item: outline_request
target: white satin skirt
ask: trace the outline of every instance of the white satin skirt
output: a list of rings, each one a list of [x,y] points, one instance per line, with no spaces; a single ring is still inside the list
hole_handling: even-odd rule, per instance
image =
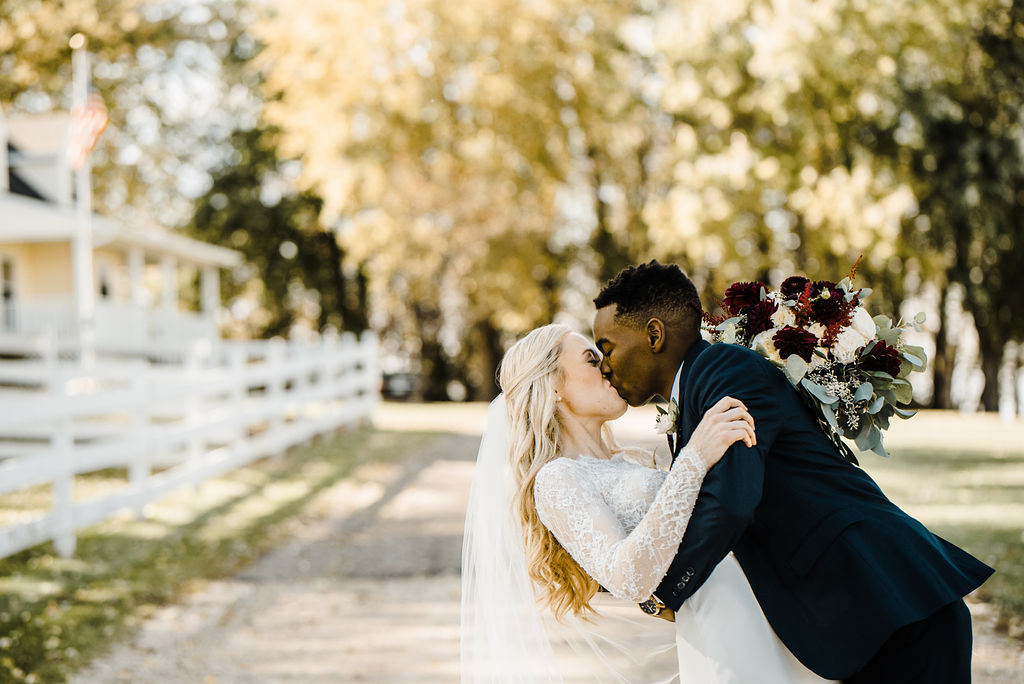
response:
[[[680,684],[822,684],[832,681],[821,678],[798,661],[775,634],[764,615],[737,560],[731,552],[718,565],[701,588],[685,601],[675,616],[676,638],[679,667]]]

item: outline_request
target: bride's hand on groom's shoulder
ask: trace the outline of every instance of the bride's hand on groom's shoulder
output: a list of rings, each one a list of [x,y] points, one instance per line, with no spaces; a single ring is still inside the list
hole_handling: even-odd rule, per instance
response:
[[[695,449],[709,469],[716,464],[724,455],[730,446],[739,441],[743,441],[747,447],[753,447],[756,443],[756,433],[753,419],[741,401],[727,396],[720,400],[708,410],[693,432],[687,446]]]

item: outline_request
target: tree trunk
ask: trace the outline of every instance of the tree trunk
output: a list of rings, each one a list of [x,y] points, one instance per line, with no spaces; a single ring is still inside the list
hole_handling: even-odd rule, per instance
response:
[[[956,347],[948,343],[947,334],[947,323],[946,304],[948,296],[948,288],[945,288],[939,306],[939,327],[935,339],[935,352],[932,360],[933,392],[931,408],[942,409],[953,409],[951,398],[951,383],[952,371],[956,353]]]
[[[472,401],[489,401],[495,398],[499,391],[496,378],[496,373],[503,354],[500,331],[493,326],[489,320],[485,319],[477,324],[477,337],[481,345],[478,351],[480,355],[483,380],[477,385],[470,388],[469,396]]]
[[[421,397],[426,401],[448,401],[447,387],[452,378],[451,364],[438,338],[441,322],[441,314],[435,307],[414,302],[410,307],[421,343],[419,358],[420,364]]]
[[[999,411],[999,372],[1002,365],[1005,346],[998,334],[979,326],[978,330],[979,338],[979,352],[980,362],[984,377],[984,386],[981,397],[981,404],[984,411],[991,412]]]

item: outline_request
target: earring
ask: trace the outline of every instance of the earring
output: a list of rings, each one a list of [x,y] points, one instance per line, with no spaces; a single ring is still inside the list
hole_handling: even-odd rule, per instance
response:
[[[563,399],[560,396],[556,395],[556,402],[559,402]]]

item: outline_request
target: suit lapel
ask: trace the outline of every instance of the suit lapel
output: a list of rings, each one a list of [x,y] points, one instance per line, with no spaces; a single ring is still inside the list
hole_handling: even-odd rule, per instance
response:
[[[687,442],[693,427],[686,424],[684,406],[684,399],[683,389],[686,385],[686,380],[698,356],[712,345],[704,339],[698,339],[686,354],[679,378],[678,389],[676,393],[678,397],[679,415],[677,422],[672,452],[673,462],[681,447]]]

